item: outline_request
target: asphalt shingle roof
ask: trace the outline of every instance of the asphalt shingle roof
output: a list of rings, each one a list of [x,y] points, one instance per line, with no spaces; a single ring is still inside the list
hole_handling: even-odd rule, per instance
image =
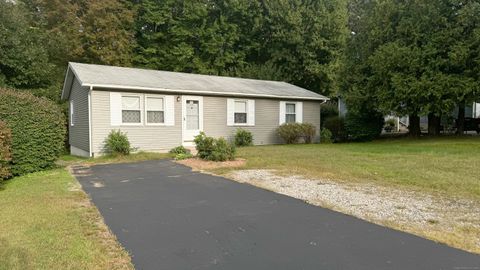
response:
[[[247,79],[220,76],[216,76],[174,72],[112,66],[77,63],[69,63],[69,68],[77,78],[83,86],[91,86],[95,88],[124,89],[152,91],[168,91],[195,94],[243,96],[252,96],[278,98],[311,99],[314,100],[328,100],[326,97],[311,91],[285,82]]]

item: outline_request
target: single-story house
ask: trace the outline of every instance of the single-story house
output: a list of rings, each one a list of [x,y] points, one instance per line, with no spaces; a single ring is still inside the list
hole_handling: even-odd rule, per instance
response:
[[[316,126],[318,139],[320,123],[320,104],[325,102],[328,98],[300,87],[284,82],[225,77],[99,65],[76,63],[69,63],[62,92],[62,100],[69,100],[69,140],[71,153],[75,155],[94,157],[102,154],[105,140],[111,130],[120,130],[126,133],[133,147],[147,151],[167,151],[172,148],[181,145],[193,146],[193,138],[202,130],[209,136],[231,139],[238,128],[249,130],[253,135],[255,145],[282,143],[276,132],[276,128],[286,122],[309,122]]]

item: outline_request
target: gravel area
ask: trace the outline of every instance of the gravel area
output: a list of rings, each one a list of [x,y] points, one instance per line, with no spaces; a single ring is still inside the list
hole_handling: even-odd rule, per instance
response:
[[[480,203],[476,201],[447,198],[443,196],[429,194],[397,188],[361,183],[347,183],[324,179],[310,179],[296,175],[283,176],[278,174],[273,170],[238,170],[230,173],[229,177],[237,182],[247,183],[279,193],[300,199],[312,204],[328,208],[379,224],[410,232],[434,240],[474,252],[480,253]]]

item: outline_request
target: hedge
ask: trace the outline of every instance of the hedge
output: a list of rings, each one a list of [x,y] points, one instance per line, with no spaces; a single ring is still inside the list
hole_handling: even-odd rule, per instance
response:
[[[65,121],[65,117],[58,105],[48,99],[36,97],[30,93],[0,88],[0,119],[6,122],[7,126],[11,129],[12,137],[12,159],[10,163],[12,175],[16,176],[45,169],[52,167],[64,148],[64,139],[66,132]]]
[[[3,121],[0,121],[0,183],[11,176],[10,170],[11,150],[11,131]]]
[[[348,139],[352,141],[370,141],[380,136],[382,130],[384,125],[384,119],[383,115],[377,112],[368,111],[366,112],[357,112],[349,111],[345,118],[345,128],[348,135]]]

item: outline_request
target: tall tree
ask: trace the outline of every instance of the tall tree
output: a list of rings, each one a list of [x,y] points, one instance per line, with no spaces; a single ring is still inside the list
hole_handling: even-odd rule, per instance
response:
[[[48,44],[55,64],[63,69],[68,61],[77,61],[100,64],[123,65],[131,65],[132,51],[135,44],[134,33],[134,21],[135,11],[132,4],[124,0],[81,0],[77,1],[69,0],[23,0],[36,20],[37,26],[49,34],[51,38]]]
[[[154,0],[144,0],[139,3],[139,15],[137,21],[137,36],[138,44],[135,61],[139,65],[153,68],[177,71],[196,72],[210,74],[224,74],[243,65],[248,54],[256,42],[255,39],[246,38],[256,33],[256,15],[259,11],[259,6],[257,2],[244,0],[239,1],[231,0],[224,1],[214,0],[187,1],[177,0],[158,1]]]
[[[49,61],[48,52],[42,45],[46,38],[40,29],[33,27],[28,13],[22,4],[8,1],[0,0],[0,85],[21,88],[29,88],[42,87],[48,84],[51,77],[49,76],[53,67]]]
[[[311,0],[307,1],[293,0],[263,0],[265,17],[264,30],[264,45],[259,53],[263,61],[273,63],[282,69],[285,76],[289,81],[317,92],[328,94],[337,91],[336,76],[338,69],[339,59],[343,52],[345,40],[347,36],[347,30],[345,26],[347,17],[346,1],[341,0],[333,1],[325,1]]]
[[[398,115],[410,115],[411,131],[413,135],[419,135],[419,115],[429,114],[433,123],[438,123],[438,117],[449,112],[467,96],[471,101],[478,91],[478,73],[470,72],[478,69],[478,41],[467,33],[475,35],[479,30],[478,18],[468,11],[478,9],[478,1],[470,1],[442,0],[438,1],[400,0],[367,1],[355,0],[355,11],[351,22],[352,34],[348,42],[348,50],[344,73],[344,94],[353,107],[368,103],[375,104],[376,108],[385,113],[394,113]],[[433,125],[431,131],[436,134],[439,125]]]

